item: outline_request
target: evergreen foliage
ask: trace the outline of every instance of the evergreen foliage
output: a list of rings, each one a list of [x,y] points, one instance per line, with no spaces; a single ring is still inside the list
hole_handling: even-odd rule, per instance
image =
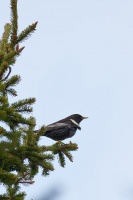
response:
[[[45,126],[42,126],[37,133],[34,131],[36,124],[36,119],[32,116],[26,118],[24,114],[32,113],[32,106],[35,102],[35,98],[28,98],[14,102],[15,103],[10,104],[9,99],[9,94],[13,97],[17,97],[17,92],[14,88],[18,85],[21,79],[19,75],[10,76],[13,66],[16,62],[16,58],[21,55],[22,51],[24,50],[24,46],[20,48],[19,43],[24,41],[26,39],[36,30],[37,22],[30,25],[18,34],[18,21],[17,4],[17,0],[10,0],[11,10],[11,22],[6,24],[4,28],[4,32],[0,41],[0,122],[1,120],[0,132],[0,181],[6,188],[6,193],[0,196],[0,200],[22,200],[25,198],[26,194],[20,191],[21,184],[25,184],[27,185],[35,183],[33,179],[38,172],[40,167],[44,176],[48,176],[50,172],[54,170],[52,162],[56,156],[58,156],[59,162],[62,167],[66,166],[65,165],[65,155],[72,162],[72,156],[70,152],[78,149],[77,144],[72,143],[66,144],[58,142],[53,145],[49,146],[41,146],[38,144],[40,137],[44,134],[45,130]]]

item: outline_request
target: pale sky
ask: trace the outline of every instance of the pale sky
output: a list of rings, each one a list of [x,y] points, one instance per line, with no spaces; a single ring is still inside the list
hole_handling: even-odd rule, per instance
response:
[[[67,143],[70,141],[77,143],[79,147],[78,151],[74,153],[74,162],[72,163],[66,160],[66,167],[61,169],[56,159],[55,164],[55,171],[51,173],[49,177],[36,176],[34,185],[21,188],[27,192],[26,200],[40,200],[42,195],[46,196],[50,190],[61,187],[61,195],[57,196],[56,200],[79,200],[83,199],[90,200],[133,200],[133,1],[129,0],[92,0],[51,0],[47,1],[35,0],[19,0],[19,31],[23,30],[28,25],[38,21],[37,31],[23,44],[26,47],[14,67],[13,73],[21,74],[22,80],[17,89],[19,95],[17,99],[22,99],[28,97],[34,97],[38,100],[35,105],[33,114],[37,120],[37,129],[43,124],[46,125],[76,113],[90,118],[81,122],[82,130],[77,132],[73,138],[63,141]],[[4,0],[0,2],[0,33],[2,34],[4,24],[9,21],[10,15],[9,0]],[[42,138],[41,143],[45,145],[54,144],[53,140],[46,138]],[[0,193],[4,191],[1,184]],[[49,200],[47,198],[41,200]]]

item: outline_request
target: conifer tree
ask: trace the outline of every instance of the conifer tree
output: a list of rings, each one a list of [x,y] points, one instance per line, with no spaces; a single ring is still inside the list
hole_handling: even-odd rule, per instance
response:
[[[33,111],[32,106],[35,102],[35,98],[27,98],[16,101],[13,103],[9,103],[9,95],[13,98],[17,96],[17,92],[14,88],[18,85],[21,79],[20,75],[15,75],[11,76],[12,71],[12,67],[15,65],[17,57],[21,55],[22,51],[24,50],[24,46],[21,47],[20,44],[32,34],[36,30],[37,22],[30,25],[19,33],[18,32],[18,21],[17,0],[10,0],[11,16],[10,23],[5,24],[4,31],[2,37],[0,41],[0,119],[1,123],[0,130],[0,183],[6,187],[6,193],[0,195],[0,200],[23,200],[26,196],[25,192],[20,192],[21,184],[29,185],[34,183],[33,177],[38,173],[40,167],[42,170],[42,175],[46,176],[55,169],[52,163],[54,159],[58,157],[59,162],[62,167],[66,166],[65,165],[65,156],[72,162],[72,158],[71,151],[77,150],[77,144],[73,143],[66,144],[58,142],[50,146],[40,146],[38,143],[41,137],[45,132],[45,127],[44,125],[39,129],[37,133],[35,132],[36,120],[30,113]],[[31,115],[26,117],[25,118],[25,114],[29,114]]]

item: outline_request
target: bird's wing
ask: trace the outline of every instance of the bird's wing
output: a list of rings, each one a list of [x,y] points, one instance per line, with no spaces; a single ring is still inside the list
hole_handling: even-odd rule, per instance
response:
[[[47,126],[46,127],[46,131],[50,131],[63,128],[66,127],[70,126],[66,123],[53,123],[55,124],[51,124]]]

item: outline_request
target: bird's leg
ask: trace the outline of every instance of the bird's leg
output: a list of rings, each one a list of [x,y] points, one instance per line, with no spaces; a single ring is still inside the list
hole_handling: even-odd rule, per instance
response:
[[[65,144],[60,140],[56,142],[56,144],[63,145]]]

